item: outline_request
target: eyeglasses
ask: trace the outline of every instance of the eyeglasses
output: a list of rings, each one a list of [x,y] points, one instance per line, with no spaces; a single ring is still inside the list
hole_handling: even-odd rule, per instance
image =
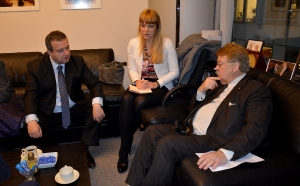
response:
[[[237,61],[233,61],[231,62],[217,62],[217,64],[216,65],[220,67],[225,64],[232,63],[236,62]]]

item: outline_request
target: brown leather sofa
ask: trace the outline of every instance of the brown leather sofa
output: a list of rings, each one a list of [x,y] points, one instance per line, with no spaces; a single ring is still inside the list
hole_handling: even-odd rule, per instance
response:
[[[106,137],[119,136],[119,120],[118,114],[123,93],[125,92],[123,85],[110,85],[101,83],[103,91],[104,111],[106,113],[106,117],[102,120],[101,125],[99,128],[100,138]],[[43,55],[43,53],[39,52],[22,52],[20,53],[0,53],[0,60],[5,63],[7,72],[10,79],[12,88],[16,91],[20,98],[20,103],[23,108],[23,99],[25,91],[26,81],[26,76],[27,70],[26,66],[27,62]],[[106,63],[114,61],[114,53],[113,49],[109,48],[105,49],[70,50],[72,55],[79,55],[83,57],[87,65],[92,71],[98,77],[98,68],[100,64]],[[73,123],[67,130],[62,128],[58,128],[51,131],[51,134],[61,142],[80,141],[82,132],[84,128],[83,122]],[[21,128],[21,132],[19,136],[14,141],[16,142],[14,146],[23,146],[30,145],[30,139],[27,133],[26,128]],[[82,89],[87,98],[91,100],[91,96],[89,91],[85,85],[82,85]]]
[[[300,119],[299,109],[300,101],[300,84],[293,82],[270,73],[255,69],[251,69],[248,73],[250,77],[267,85],[271,92],[273,101],[273,112],[269,129],[265,139],[256,150],[255,149],[252,153],[264,159],[265,161],[257,163],[244,163],[234,168],[218,172],[212,172],[209,170],[200,170],[196,164],[198,157],[192,157],[184,159],[180,164],[175,174],[174,185],[187,185],[191,186],[195,185],[208,186],[222,185],[241,186],[261,186],[270,185],[274,186],[289,185],[300,185],[300,181],[299,177],[300,173],[300,127],[299,123]]]
[[[234,168],[228,170],[217,172],[212,172],[209,170],[204,171],[199,169],[196,164],[198,158],[196,157],[187,158],[182,161],[175,175],[177,185],[190,185],[188,186],[199,185],[207,186],[222,185],[240,186],[251,185],[261,186],[268,185],[276,186],[287,185],[300,185],[300,181],[299,177],[300,173],[300,127],[299,123],[300,119],[299,109],[300,101],[300,84],[280,77],[270,73],[254,69],[250,69],[248,75],[252,78],[268,86],[271,92],[273,101],[273,112],[269,129],[266,137],[257,149],[252,152],[254,154],[264,159],[265,161],[257,163],[244,163]]]
[[[299,112],[300,104],[300,84],[280,77],[274,74],[251,68],[248,74],[249,77],[258,81],[266,85],[271,91],[273,102],[273,112],[269,129],[266,137],[259,147],[252,152],[254,154],[266,160],[258,163],[244,163],[234,168],[217,172],[212,172],[209,170],[200,170],[197,165],[198,158],[196,155],[185,159],[179,163],[174,175],[173,185],[204,186],[217,186],[221,185],[240,186],[247,186],[282,185],[300,185],[300,181],[299,177],[300,173],[300,116]],[[141,116],[143,119],[151,124],[168,123],[172,123],[179,117],[185,118],[189,112],[189,104],[182,104],[180,109],[173,109],[176,107],[160,106],[154,107],[143,110]],[[146,115],[152,116],[147,118]],[[171,102],[173,98],[169,98]]]

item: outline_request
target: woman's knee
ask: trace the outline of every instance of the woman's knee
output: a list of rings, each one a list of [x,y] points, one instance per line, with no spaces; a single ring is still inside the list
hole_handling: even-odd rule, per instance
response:
[[[134,103],[135,108],[138,110],[140,110],[147,107],[148,103],[148,100],[146,99],[147,98],[141,95],[140,95],[136,97]]]
[[[126,91],[123,96],[122,99],[122,104],[126,104],[133,103],[133,102],[135,98],[135,96],[130,92],[128,92]]]

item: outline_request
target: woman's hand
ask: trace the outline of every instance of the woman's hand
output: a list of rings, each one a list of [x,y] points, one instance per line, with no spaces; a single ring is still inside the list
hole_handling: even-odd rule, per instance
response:
[[[134,83],[136,83],[136,87],[141,90],[146,89],[154,89],[159,88],[159,84],[156,82],[150,82],[147,80],[138,80]]]
[[[151,89],[155,89],[159,88],[159,84],[156,82],[149,82],[149,88]]]
[[[137,88],[141,90],[148,89],[149,87],[150,89],[149,84],[152,83],[147,80],[137,80],[135,83]]]

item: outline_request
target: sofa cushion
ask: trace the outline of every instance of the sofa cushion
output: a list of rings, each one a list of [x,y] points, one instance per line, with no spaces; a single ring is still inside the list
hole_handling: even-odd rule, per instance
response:
[[[255,163],[244,163],[234,168],[217,172],[213,172],[210,170],[205,170],[199,169],[197,165],[198,157],[193,157],[184,159],[180,165],[179,170],[179,175],[182,182],[186,185],[192,186],[195,185],[207,186],[220,185],[239,185],[243,186],[248,185],[256,185],[254,186],[263,185],[300,185],[300,181],[299,177],[300,173],[300,162],[299,160],[300,156],[290,151],[285,150],[281,149],[281,150],[269,148],[254,152],[252,152],[265,160],[266,161]]]
[[[148,125],[148,123],[153,124],[172,124],[177,120],[184,120],[189,113],[189,105],[187,104],[180,104],[178,105],[167,105],[163,107],[155,107],[144,109],[141,112],[141,118],[142,122],[145,126],[146,128]]]
[[[105,48],[101,49],[93,49],[75,50],[71,50],[71,55],[77,55],[82,56],[85,62],[88,67],[97,77],[99,76],[98,72],[98,68],[100,64],[106,63],[114,61],[114,54],[113,49],[109,48],[105,49]]]
[[[6,69],[9,79],[10,77],[11,86],[14,87],[26,86],[26,80],[27,68],[26,66],[27,62],[43,55],[41,52],[21,52],[19,53],[0,53],[0,60],[4,62],[6,65]],[[19,90],[19,93],[24,94],[24,91]]]

